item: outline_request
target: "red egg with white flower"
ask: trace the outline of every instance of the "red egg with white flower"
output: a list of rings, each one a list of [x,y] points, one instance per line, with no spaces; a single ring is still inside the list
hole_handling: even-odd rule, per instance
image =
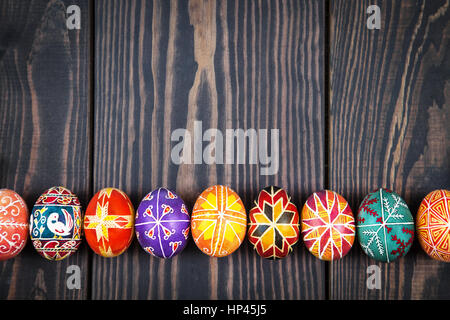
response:
[[[26,204],[19,194],[11,190],[5,189],[1,189],[0,192],[0,260],[6,260],[16,256],[23,250],[28,238],[28,230],[29,212]]]

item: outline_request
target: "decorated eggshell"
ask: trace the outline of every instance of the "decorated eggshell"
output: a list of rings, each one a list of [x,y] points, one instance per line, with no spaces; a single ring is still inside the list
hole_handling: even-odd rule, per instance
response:
[[[0,261],[12,258],[18,255],[24,247],[28,239],[29,214],[27,206],[23,199],[14,191],[6,189],[0,189]]]
[[[424,251],[433,259],[446,262],[450,262],[450,191],[442,189],[433,191],[424,198],[421,203],[417,214],[416,223],[416,228],[419,241]]]
[[[184,202],[180,197],[170,190],[163,188],[159,188],[147,194],[141,202],[136,213],[136,223],[135,228],[138,241],[142,248],[151,255],[161,258],[170,258],[180,253],[185,247],[188,240],[190,225],[190,217]]]
[[[370,257],[376,260],[384,262],[391,262],[405,255],[409,250],[412,244],[414,237],[414,221],[406,202],[396,193],[386,189],[380,188],[380,189],[370,193],[364,198],[359,208],[357,219],[357,233],[360,245],[364,252]]]
[[[350,250],[353,244],[355,236],[355,223],[353,215],[347,201],[340,195],[333,191],[327,190],[323,190],[312,194],[307,200],[302,210],[301,217],[301,230],[304,243],[310,252],[319,259],[327,261],[338,260],[345,256]]]
[[[299,214],[296,207],[290,200],[290,198],[284,190],[275,186],[270,186],[265,188],[260,192],[254,205],[249,214],[248,237],[250,242],[261,257],[274,259],[286,257],[292,250],[292,246],[298,241],[299,235]]]
[[[104,257],[114,257],[120,255],[128,248],[132,241],[134,232],[134,208],[128,196],[121,190],[114,188],[104,188],[95,194],[89,203],[84,218],[84,232],[87,243],[94,252]]]
[[[191,225],[192,236],[198,248],[205,254],[216,257],[223,257],[228,255],[238,249],[245,237],[247,224],[247,220],[245,208],[240,198],[231,188],[220,185],[215,185],[203,191],[196,201],[192,214]]]
[[[30,218],[30,237],[33,245],[40,255],[50,260],[61,260],[70,256],[77,250],[81,242],[81,222],[82,216],[80,203],[76,195],[69,190],[60,186],[50,188],[39,197],[34,206]]]

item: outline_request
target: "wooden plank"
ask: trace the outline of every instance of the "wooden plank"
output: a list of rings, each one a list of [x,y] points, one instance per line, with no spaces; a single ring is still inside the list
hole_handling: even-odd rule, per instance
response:
[[[0,184],[2,188],[12,189],[22,195],[30,210],[40,194],[53,185],[64,185],[78,195],[84,206],[89,197],[90,109],[88,104],[89,32],[89,10],[87,1],[44,1],[22,2],[12,0],[0,2]],[[29,241],[18,257],[0,263],[0,299],[81,299],[87,297],[88,252],[83,244],[79,252],[60,262],[47,261],[38,254]],[[66,8],[74,3],[81,8],[81,30],[68,30],[66,26]],[[69,265],[78,265],[81,269],[81,289],[68,289],[66,285],[67,277],[66,270]]]
[[[95,115],[94,190],[109,186],[120,188],[128,193],[136,208],[145,194],[160,186],[171,188],[181,195],[191,210],[197,197],[204,188],[217,183],[228,185],[239,193],[248,210],[260,189],[272,183],[286,188],[299,208],[310,193],[324,186],[324,102],[323,93],[324,1],[95,1]],[[236,253],[224,258],[210,258],[200,252],[192,241],[182,253],[170,260],[153,259],[141,249],[135,239],[130,249],[117,258],[107,259],[97,256],[93,258],[92,298],[97,299],[310,299],[325,298],[325,266],[308,253],[301,242],[290,256],[280,261],[265,261],[256,254],[246,241]],[[196,120],[201,121],[203,129],[216,128],[225,135],[225,129],[279,129],[279,171],[274,175],[260,175],[262,164],[242,164],[175,164],[171,159],[171,151],[177,142],[170,141],[172,132],[179,128],[188,129],[192,136]]]
[[[450,187],[450,129],[448,125],[450,106],[450,9],[449,1],[354,1],[337,0],[330,2],[330,110],[329,129],[330,187],[349,199],[355,214],[363,197],[372,190],[383,186],[393,190],[404,197],[415,217],[421,200],[426,194],[435,189]],[[368,258],[356,243],[349,256],[333,264],[330,270],[330,287],[331,299],[449,299],[450,265],[432,260],[422,250],[416,238],[411,251],[403,258],[389,264],[378,263]],[[365,25],[369,15],[365,13],[369,5],[378,5],[381,10],[381,30],[369,30]],[[366,285],[368,265],[378,265],[381,271],[381,289],[369,290]]]

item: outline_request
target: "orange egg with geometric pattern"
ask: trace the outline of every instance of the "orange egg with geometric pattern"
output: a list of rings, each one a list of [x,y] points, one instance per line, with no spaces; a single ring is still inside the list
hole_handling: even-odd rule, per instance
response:
[[[270,186],[265,188],[260,192],[254,205],[249,214],[249,221],[248,238],[259,255],[265,258],[273,259],[282,258],[288,255],[292,250],[293,245],[299,240],[299,214],[296,207],[291,201],[285,190],[274,186]]]
[[[95,194],[88,205],[84,219],[84,234],[90,248],[96,253],[104,257],[114,257],[120,255],[128,248],[132,241],[134,232],[134,222],[135,216],[133,206],[128,196],[121,190],[114,188],[104,188]]]
[[[245,208],[240,198],[231,188],[225,186],[217,185],[209,188],[202,192],[195,204],[193,209],[191,221],[191,230],[192,236],[198,248],[205,254],[216,257],[223,257],[228,255],[235,251],[242,243],[246,235],[247,219]]]
[[[355,220],[349,205],[347,201],[340,195],[333,191],[327,190],[324,190],[314,193],[308,198],[302,210],[301,217],[301,231],[304,243],[307,248],[313,255],[322,260],[329,261],[341,259],[349,252],[354,242],[355,236]]]
[[[433,259],[445,262],[450,262],[450,191],[442,189],[433,191],[424,198],[421,203],[417,214],[416,223],[416,230],[419,242],[424,251]]]

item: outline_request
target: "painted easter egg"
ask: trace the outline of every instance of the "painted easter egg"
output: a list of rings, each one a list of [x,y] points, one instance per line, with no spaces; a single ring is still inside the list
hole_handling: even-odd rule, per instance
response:
[[[40,196],[33,207],[30,217],[30,237],[33,245],[40,255],[50,260],[61,260],[70,256],[77,250],[81,242],[81,224],[82,216],[80,203],[76,195],[69,190],[61,186],[57,186],[49,189]]]
[[[245,237],[247,224],[247,220],[245,208],[239,196],[231,188],[220,185],[215,185],[203,191],[196,201],[192,214],[191,224],[192,236],[198,248],[205,254],[216,257],[223,257],[228,255],[238,249]]]
[[[426,196],[422,201],[419,208],[416,219],[416,228],[419,241],[424,251],[433,259],[446,262],[450,262],[450,191],[442,189],[433,191]]]
[[[158,188],[145,196],[137,209],[135,230],[138,241],[142,248],[151,255],[161,258],[170,258],[180,253],[186,246],[188,239],[190,227],[190,217],[185,204],[181,198],[173,192],[164,188]]]
[[[89,203],[84,218],[84,232],[87,243],[94,252],[104,257],[114,257],[120,255],[128,248],[132,241],[134,232],[134,208],[128,196],[121,190],[114,188],[104,188],[95,194]]]
[[[12,258],[18,255],[24,247],[28,239],[29,213],[27,206],[23,199],[14,191],[7,189],[0,189],[0,261]]]
[[[357,219],[357,233],[360,245],[364,252],[370,257],[376,260],[384,262],[391,262],[405,255],[411,247],[414,237],[414,221],[406,202],[396,193],[386,189],[381,188],[368,194],[363,200],[359,208]]]
[[[301,229],[302,235],[305,245],[313,255],[322,260],[329,261],[341,259],[349,252],[353,244],[355,236],[355,221],[350,207],[345,199],[340,195],[333,191],[327,190],[324,190],[314,193],[308,198],[302,210],[301,217]]]
[[[298,241],[299,235],[299,214],[297,208],[291,201],[285,190],[275,186],[270,186],[261,190],[249,214],[248,237],[254,248],[261,257],[274,259],[286,257],[292,250],[292,246]]]

